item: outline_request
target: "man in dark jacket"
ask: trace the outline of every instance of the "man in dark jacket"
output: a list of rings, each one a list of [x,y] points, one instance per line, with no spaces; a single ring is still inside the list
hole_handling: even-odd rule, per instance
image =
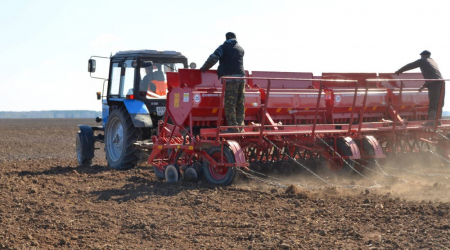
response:
[[[219,61],[219,64],[217,72],[219,78],[223,76],[240,77],[244,77],[245,75],[243,64],[244,49],[237,43],[236,36],[233,32],[228,32],[226,35],[226,41],[215,50],[213,54],[212,53],[200,69],[203,72],[209,69]],[[226,81],[224,105],[225,116],[226,116],[228,126],[241,126],[243,125],[245,113],[244,114],[245,88],[245,80],[241,79],[230,79]],[[242,129],[230,128],[223,132],[231,133],[242,132]]]
[[[151,82],[155,79],[153,69],[153,64],[150,62],[144,62],[146,63],[142,63],[141,67],[145,68],[146,75],[143,78],[140,85],[140,91],[144,91],[146,92],[149,90],[153,92],[157,91],[156,90],[156,87],[154,83]]]
[[[442,100],[440,114],[437,114],[441,91],[444,91],[444,97],[445,95],[445,88],[443,85],[443,81],[426,81],[424,85],[419,89],[420,93],[424,88],[428,88],[429,105],[428,112],[428,120],[434,120],[421,124],[427,126],[434,126],[435,124],[436,115],[438,115],[438,119],[441,118],[442,108],[444,104],[444,100]],[[430,58],[431,53],[426,50],[420,54],[421,58],[415,61],[404,66],[395,72],[398,75],[406,71],[420,67],[424,79],[443,79],[443,78],[438,68],[438,66],[434,60]]]

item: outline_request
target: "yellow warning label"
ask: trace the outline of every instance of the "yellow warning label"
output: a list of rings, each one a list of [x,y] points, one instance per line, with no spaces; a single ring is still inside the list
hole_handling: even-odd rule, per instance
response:
[[[180,95],[179,93],[175,93],[174,96],[174,108],[178,108],[179,107],[179,103]]]
[[[371,109],[374,110],[378,109],[377,108],[377,106],[375,106]]]
[[[216,113],[218,109],[219,108],[214,108],[212,111],[212,113]]]
[[[308,106],[306,109],[305,107],[305,111],[309,110]]]
[[[193,146],[189,146],[189,150],[193,150]]]
[[[158,145],[158,149],[162,149],[162,145]]]
[[[401,109],[404,109],[405,108],[404,104],[402,107],[401,105]]]
[[[281,108],[278,108],[276,111],[277,113],[281,111]]]
[[[352,107],[351,106],[348,110],[348,111],[352,111]]]

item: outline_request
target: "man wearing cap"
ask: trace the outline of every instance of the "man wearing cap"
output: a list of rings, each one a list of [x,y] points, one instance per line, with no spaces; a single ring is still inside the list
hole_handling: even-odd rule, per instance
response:
[[[238,77],[244,77],[245,75],[243,64],[244,50],[238,43],[236,39],[236,35],[232,32],[228,32],[226,35],[226,41],[215,50],[213,54],[212,53],[200,69],[204,73],[219,61],[219,64],[217,72],[219,78],[223,76]],[[225,93],[224,108],[228,126],[242,126],[243,124],[245,113],[244,114],[245,88],[245,80],[241,79],[230,79],[226,81]],[[242,132],[242,129],[230,128],[223,132],[232,133]]]
[[[435,61],[430,57],[431,53],[426,50],[421,53],[420,52],[421,58],[415,61],[404,66],[395,72],[398,75],[406,71],[414,69],[420,67],[424,79],[443,79],[441,74]],[[420,93],[424,88],[428,88],[429,107],[428,110],[428,120],[434,120],[421,124],[427,126],[434,126],[438,108],[441,90],[442,88],[444,91],[444,97],[445,95],[445,86],[442,85],[444,81],[426,81],[424,85],[419,89]],[[442,108],[444,104],[444,100],[442,100],[440,114],[438,114],[438,119],[441,118]]]

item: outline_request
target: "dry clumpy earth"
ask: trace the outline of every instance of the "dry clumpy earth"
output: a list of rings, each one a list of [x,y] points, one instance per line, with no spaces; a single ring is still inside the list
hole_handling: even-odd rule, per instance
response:
[[[216,187],[203,182],[197,183],[167,183],[156,179],[151,168],[145,163],[134,169],[126,171],[117,171],[107,168],[103,149],[97,151],[92,167],[78,167],[75,153],[75,135],[78,124],[96,125],[93,119],[6,120],[1,119],[0,127],[0,249],[450,249],[450,166],[437,161],[406,157],[385,163],[384,173],[377,167],[365,172],[367,178],[322,176],[324,180],[341,185],[355,184],[368,187],[378,183],[381,187],[369,189],[361,188],[348,189],[327,187],[324,182],[313,176],[294,176],[290,181],[282,183],[289,188],[279,188],[255,181],[246,181],[227,187]],[[294,182],[320,188],[314,189],[289,184]]]

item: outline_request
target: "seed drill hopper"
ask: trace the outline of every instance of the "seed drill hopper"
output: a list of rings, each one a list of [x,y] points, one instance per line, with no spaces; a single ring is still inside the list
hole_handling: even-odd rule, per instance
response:
[[[153,167],[158,178],[176,181],[182,178],[195,179],[201,175],[210,183],[221,185],[230,185],[239,172],[251,171],[264,174],[287,175],[315,172],[318,168],[331,173],[348,173],[362,170],[361,165],[407,153],[419,153],[437,148],[443,158],[450,160],[450,148],[446,134],[450,127],[450,121],[440,119],[441,125],[425,127],[421,125],[427,118],[428,100],[427,91],[417,92],[424,82],[420,74],[403,74],[399,77],[394,74],[359,73],[324,73],[320,76],[302,72],[278,72],[260,71],[246,72],[245,107],[245,118],[241,133],[222,133],[227,128],[223,108],[224,87],[229,76],[218,79],[215,69],[204,73],[194,69],[181,69],[177,72],[167,72],[168,93],[165,118],[158,123],[158,134],[152,137],[152,144],[145,145],[152,151],[148,161]]]

